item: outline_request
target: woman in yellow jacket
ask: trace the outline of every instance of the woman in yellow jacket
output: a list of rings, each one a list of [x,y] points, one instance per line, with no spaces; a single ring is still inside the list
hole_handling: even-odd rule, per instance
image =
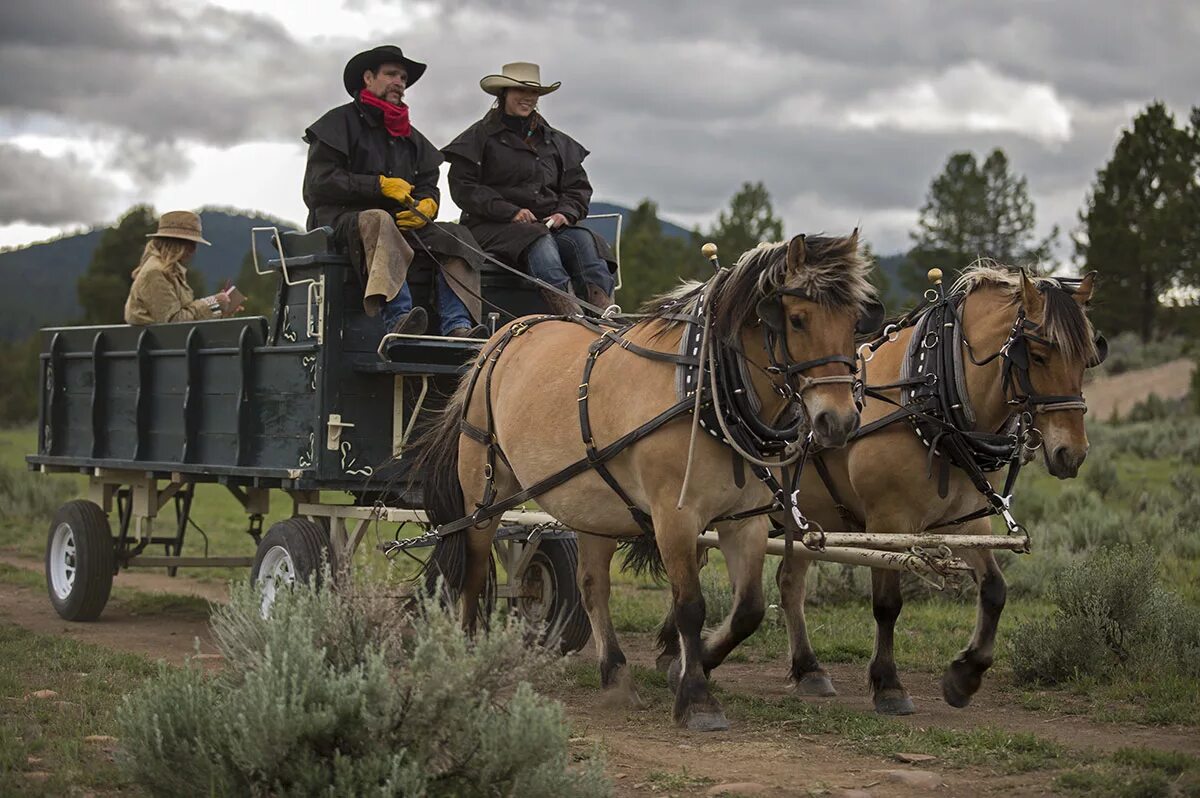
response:
[[[198,244],[211,245],[202,237],[201,221],[198,215],[189,211],[173,211],[161,215],[157,232],[150,234],[139,264],[133,272],[133,281],[124,311],[125,323],[139,325],[207,319],[233,315],[241,309],[241,297],[234,288],[233,294],[223,292],[197,299],[187,281],[187,264],[195,253]]]

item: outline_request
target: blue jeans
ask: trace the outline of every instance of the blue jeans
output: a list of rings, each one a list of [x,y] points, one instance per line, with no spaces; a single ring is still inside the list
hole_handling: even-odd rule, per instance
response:
[[[435,268],[437,305],[440,318],[440,334],[446,335],[456,328],[466,327],[470,328],[474,326],[474,322],[462,301],[449,285],[442,271]],[[385,304],[382,314],[385,330],[391,330],[400,317],[412,310],[413,304],[412,293],[406,281],[396,296]]]
[[[607,295],[612,295],[614,280],[607,264],[599,255],[592,232],[581,228],[565,228],[541,237],[525,251],[525,261],[532,275],[562,290],[566,290],[569,283],[574,282],[578,294],[586,299],[586,284],[596,285]]]

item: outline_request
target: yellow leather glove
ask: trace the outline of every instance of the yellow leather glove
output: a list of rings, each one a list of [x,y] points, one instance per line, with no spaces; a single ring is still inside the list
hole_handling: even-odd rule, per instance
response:
[[[396,214],[396,224],[399,229],[417,229],[426,225],[426,220],[412,211],[403,211]],[[426,198],[419,201],[415,206],[418,211],[430,220],[435,219],[438,208],[436,201],[431,198]]]
[[[379,178],[379,183],[381,192],[384,196],[395,200],[401,203],[407,203],[411,198],[411,193],[413,188],[412,184],[403,178],[393,177],[389,177],[381,175]]]

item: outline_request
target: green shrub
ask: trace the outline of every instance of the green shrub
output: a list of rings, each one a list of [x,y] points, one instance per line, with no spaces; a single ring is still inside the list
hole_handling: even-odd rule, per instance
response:
[[[1083,481],[1089,488],[1097,493],[1102,497],[1106,497],[1119,485],[1120,479],[1117,469],[1110,457],[1101,456],[1089,458],[1085,463],[1082,475]]]
[[[11,467],[0,463],[0,522],[29,521],[48,522],[60,506],[76,494],[76,486],[69,480],[51,477]]]
[[[1107,681],[1124,672],[1174,672],[1200,676],[1200,609],[1186,604],[1162,586],[1155,557],[1148,547],[1115,546],[1103,549],[1081,562],[1068,566],[1054,582],[1049,595],[1057,609],[1051,617],[1019,626],[1012,638],[1014,671],[1018,679],[1045,684],[1062,683],[1085,675]]]
[[[213,634],[226,666],[213,675],[192,664],[183,669],[163,668],[159,676],[127,698],[118,715],[123,761],[137,781],[153,794],[454,796],[495,795],[607,795],[611,790],[595,758],[573,765],[561,705],[535,694],[529,680],[546,674],[553,665],[544,650],[527,646],[523,628],[495,617],[490,632],[468,640],[454,615],[429,604],[407,610],[368,588],[292,591],[282,594],[266,620],[261,616],[257,591],[236,586],[229,604],[213,611]]]

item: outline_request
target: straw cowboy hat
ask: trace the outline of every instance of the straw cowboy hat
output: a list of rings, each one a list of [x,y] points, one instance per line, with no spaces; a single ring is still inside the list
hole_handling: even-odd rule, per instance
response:
[[[146,237],[181,239],[211,246],[209,242],[202,237],[201,217],[192,211],[171,211],[160,216],[158,230]]]
[[[376,71],[383,63],[400,63],[405,69],[408,75],[406,86],[411,88],[426,71],[427,65],[405,57],[401,49],[394,45],[383,45],[357,54],[348,61],[344,69],[343,78],[345,88],[352,97],[357,97],[359,92],[363,87],[363,72],[369,70]]]
[[[501,74],[488,75],[481,79],[480,86],[487,93],[498,96],[505,88],[521,88],[535,91],[540,95],[548,94],[557,90],[561,85],[561,81],[548,85],[542,85],[540,77],[540,67],[536,64],[525,62],[516,62],[503,65]]]

